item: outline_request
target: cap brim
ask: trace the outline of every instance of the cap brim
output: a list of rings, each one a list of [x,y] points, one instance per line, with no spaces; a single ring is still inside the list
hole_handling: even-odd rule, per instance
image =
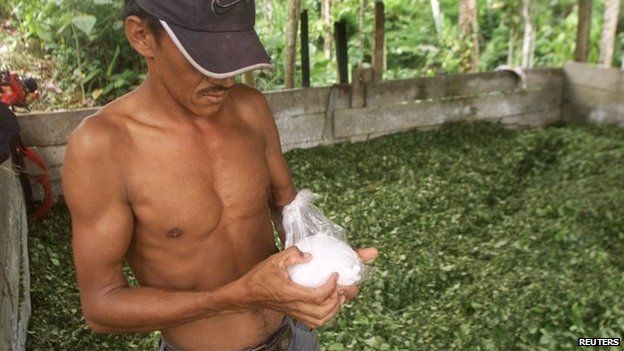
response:
[[[269,57],[263,47],[255,30],[230,32],[203,32],[195,31],[161,20],[162,25],[183,56],[199,71],[206,76],[219,79],[235,76],[251,70],[260,69],[273,70]]]

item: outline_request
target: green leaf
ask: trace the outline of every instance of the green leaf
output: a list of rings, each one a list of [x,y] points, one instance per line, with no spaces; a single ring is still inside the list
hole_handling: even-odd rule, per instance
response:
[[[114,69],[117,63],[120,52],[120,47],[118,44],[117,46],[110,64],[109,65],[106,72],[106,76],[109,77],[111,76]]]
[[[83,83],[87,83],[93,79],[97,76],[102,73],[102,70],[99,68],[89,72],[85,78],[83,79]]]
[[[86,15],[75,16],[77,17],[72,18],[72,24],[78,29],[88,36],[89,35],[90,35],[94,27],[97,20],[95,16],[84,14]]]
[[[96,100],[102,95],[103,91],[103,89],[97,89],[93,91],[92,94],[91,93],[93,99]]]
[[[335,343],[331,343],[327,348],[328,351],[341,351],[345,350],[345,349],[344,345],[340,343],[334,342]]]

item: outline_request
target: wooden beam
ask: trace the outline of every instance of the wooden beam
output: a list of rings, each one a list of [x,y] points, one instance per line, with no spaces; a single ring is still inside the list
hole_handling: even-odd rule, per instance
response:
[[[374,72],[374,80],[379,81],[383,79],[385,44],[385,22],[384,5],[382,1],[375,1],[375,17],[373,37],[373,45],[372,64]]]
[[[575,54],[575,60],[579,62],[588,62],[590,39],[592,5],[592,0],[578,0],[578,19],[577,34]]]
[[[343,20],[334,23],[334,31],[336,47],[336,54],[338,75],[338,79],[339,83],[344,84],[348,84],[349,80],[348,63],[347,33],[346,24],[347,23]]]
[[[300,19],[301,23],[301,57],[302,79],[302,87],[310,87],[310,66],[309,45],[308,10],[302,10]]]

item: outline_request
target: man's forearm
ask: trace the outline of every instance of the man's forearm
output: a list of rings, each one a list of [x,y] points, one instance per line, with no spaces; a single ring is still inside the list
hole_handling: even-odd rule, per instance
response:
[[[243,285],[234,282],[212,291],[193,291],[171,290],[149,287],[141,287],[137,288],[121,287],[110,291],[101,296],[97,297],[97,301],[91,301],[83,305],[83,312],[90,327],[96,332],[108,333],[146,332],[164,329],[195,320],[224,314],[244,312],[249,307]]]
[[[283,193],[281,197],[281,201],[276,200],[274,195],[272,203],[270,205],[272,221],[273,221],[275,228],[278,233],[280,239],[283,244],[285,243],[285,231],[283,225],[283,219],[282,212],[284,207],[292,202],[296,196],[297,192],[293,185],[291,186],[287,192]]]

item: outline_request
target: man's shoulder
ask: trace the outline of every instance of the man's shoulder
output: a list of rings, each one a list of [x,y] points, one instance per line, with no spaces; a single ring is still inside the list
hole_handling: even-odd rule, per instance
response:
[[[122,121],[124,117],[123,114],[116,105],[115,102],[103,107],[83,120],[71,134],[68,141],[68,147],[76,146],[83,152],[111,151],[110,149],[120,137],[123,133],[124,129]]]
[[[267,101],[264,94],[260,91],[254,87],[241,83],[236,83],[232,89],[232,93],[237,103],[254,108],[262,107],[267,104]]]
[[[248,121],[253,124],[260,127],[273,120],[273,116],[267,100],[264,94],[256,88],[238,82],[232,89],[232,93],[235,106]]]

